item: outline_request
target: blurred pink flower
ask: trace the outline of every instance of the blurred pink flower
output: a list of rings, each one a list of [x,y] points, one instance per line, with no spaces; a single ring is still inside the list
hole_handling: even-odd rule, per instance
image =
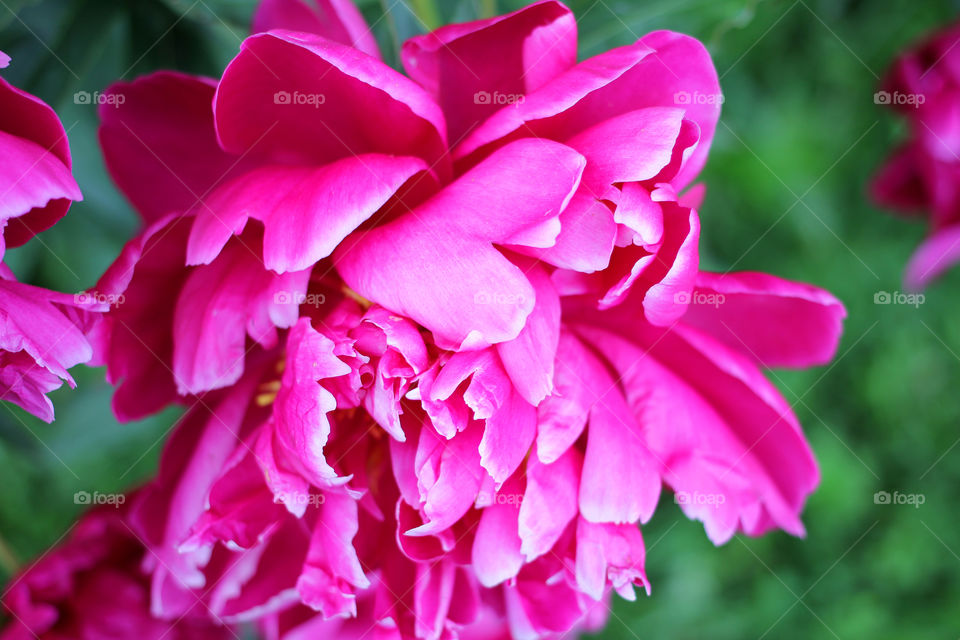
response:
[[[871,194],[878,204],[907,214],[927,216],[931,225],[931,233],[910,260],[905,273],[906,285],[913,289],[921,289],[960,259],[960,50],[956,46],[960,40],[960,26],[954,25],[930,36],[895,61],[875,98],[878,103],[891,106],[908,121],[910,136],[878,171],[871,185]]]

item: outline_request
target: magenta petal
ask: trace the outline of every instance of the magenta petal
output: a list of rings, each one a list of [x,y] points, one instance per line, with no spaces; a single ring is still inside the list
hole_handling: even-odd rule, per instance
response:
[[[807,367],[826,363],[835,355],[846,313],[841,303],[828,292],[806,284],[784,280],[767,274],[750,272],[720,274],[699,272],[693,303],[683,319],[684,323],[704,330],[736,350],[745,352],[766,367]]]
[[[98,134],[107,167],[117,185],[148,224],[169,213],[182,213],[193,207],[217,185],[246,168],[246,163],[219,148],[214,128],[212,103],[217,82],[210,79],[173,72],[163,71],[142,77],[130,83],[118,83],[109,88],[106,95],[116,98],[115,103],[104,103],[99,110],[101,124]]]
[[[519,515],[519,536],[522,541],[521,552],[528,562],[546,553],[553,548],[568,525],[578,513],[578,493],[582,460],[579,452],[571,448],[556,461],[551,464],[545,464],[532,456],[527,460],[527,482]]]
[[[11,60],[10,56],[1,51],[0,52],[0,69],[8,67]]]
[[[594,197],[581,187],[561,214],[560,219],[561,230],[554,246],[540,249],[522,249],[523,253],[536,257],[554,266],[586,273],[592,273],[606,268],[609,264],[617,234],[617,226],[607,205]]]
[[[323,451],[330,433],[330,425],[326,414],[337,407],[334,396],[319,384],[321,380],[348,374],[351,369],[334,355],[334,343],[311,327],[309,318],[301,318],[291,329],[287,338],[287,358],[279,390],[274,403],[273,422],[273,447],[281,469],[273,469],[267,478],[274,479],[285,475],[285,470],[295,470],[311,484],[321,486],[335,479],[337,474],[327,462]],[[300,514],[305,504],[299,504],[297,510]],[[278,488],[274,486],[274,494],[278,495]],[[288,502],[288,508],[295,506]]]
[[[378,46],[371,30],[367,25],[362,15],[351,0],[262,0],[254,14],[251,30],[252,34],[278,29],[310,32],[345,45],[352,46],[376,58],[380,57]]]
[[[906,286],[915,291],[921,290],[950,267],[960,260],[960,224],[936,231],[922,243],[912,256],[907,266],[904,278]]]
[[[651,588],[644,571],[645,549],[639,528],[632,524],[596,524],[580,517],[577,528],[576,576],[578,585],[582,591],[595,600],[601,600],[608,579],[623,598],[634,600],[633,584],[642,585],[649,595]]]
[[[473,425],[449,440],[442,438],[434,429],[422,428],[416,455],[415,468],[421,495],[425,524],[407,532],[406,535],[432,535],[447,529],[463,516],[473,506],[485,474],[481,467],[478,450],[481,430],[478,424]]]
[[[5,194],[0,200],[0,222],[7,222],[0,243],[0,253],[5,248],[20,246],[38,233],[50,227],[65,215],[70,205],[69,198],[80,200],[80,193],[69,172],[71,161],[67,135],[56,113],[40,99],[13,86],[0,77],[0,147],[4,160],[0,173],[0,194]],[[23,209],[27,204],[34,207]]]
[[[524,557],[521,553],[521,542],[518,532],[518,520],[523,494],[522,482],[514,475],[497,493],[492,504],[483,509],[472,548],[472,560],[473,568],[481,585],[491,588],[517,575],[524,562]]]
[[[76,386],[66,369],[92,359],[92,348],[81,330],[67,314],[73,297],[9,280],[0,279],[0,399],[13,402],[47,422],[51,422],[54,416],[52,403],[45,397],[46,393],[60,386],[63,379],[71,386]]]
[[[36,208],[45,207],[54,200],[62,199],[78,201],[83,198],[69,168],[55,155],[34,142],[0,131],[0,154],[4,159],[0,170],[0,225],[5,226],[8,220],[19,217]],[[31,230],[29,221],[21,221],[26,230],[42,232],[42,228]]]
[[[379,61],[357,50],[311,34],[285,31],[274,31],[249,37],[244,42],[240,52],[226,68],[214,101],[215,122],[220,142],[229,151],[267,158],[277,163],[320,164],[355,155],[371,153],[421,157],[431,166],[442,161],[446,153],[445,128],[443,116],[433,100],[417,85]]]
[[[536,303],[523,329],[516,339],[497,344],[497,351],[514,387],[526,401],[536,407],[553,389],[554,365],[560,333],[560,299],[547,273],[540,266],[534,265],[525,271],[535,291]]]
[[[217,190],[196,208],[196,219],[188,247],[188,261],[192,264],[210,263],[233,234],[241,232],[250,218],[262,221],[265,228],[263,246],[264,266],[279,273],[305,269],[328,256],[345,237],[386,203],[409,178],[428,167],[418,158],[368,154],[349,157],[321,167],[267,166],[245,173]]]
[[[656,177],[670,162],[675,144],[680,133],[683,111],[673,107],[652,107],[629,112],[606,120],[572,137],[564,142],[586,156],[587,164],[583,178],[583,184],[595,198],[601,198],[609,186],[615,183],[644,181]]]
[[[600,361],[581,344],[584,354],[580,357],[586,368],[579,373],[592,396],[586,447],[579,496],[580,514],[590,522],[625,523],[646,522],[652,515],[660,496],[662,459],[652,453],[645,427],[634,415],[614,380]],[[594,343],[596,338],[591,337],[589,342]]]
[[[663,465],[664,481],[676,491],[690,496],[689,500],[678,498],[682,508],[691,516],[704,520],[708,535],[718,544],[729,538],[738,520],[741,530],[756,536],[776,525],[798,536],[804,532],[798,513],[819,479],[815,461],[790,407],[749,358],[726,347],[722,342],[681,323],[668,332],[639,327],[624,313],[625,340],[599,330],[580,328],[593,344],[597,344],[620,377],[631,409],[642,429],[649,446]]]
[[[522,98],[524,94],[538,88],[572,66],[576,60],[576,23],[573,13],[561,3],[550,0],[532,4],[510,14],[467,23],[444,26],[430,33],[412,38],[405,43],[402,49],[403,65],[408,74],[436,98],[447,118],[449,139],[455,144],[473,127],[495,111]]]
[[[343,493],[326,493],[320,509],[320,514],[314,524],[308,552],[302,573],[297,581],[297,588],[301,596],[303,603],[320,612],[327,618],[345,614],[356,615],[355,594],[345,592],[344,586],[348,584],[357,589],[364,589],[370,585],[360,564],[353,542],[359,528],[357,501]]]
[[[684,119],[693,121],[699,131],[699,142],[680,170],[670,181],[679,190],[688,184],[703,166],[715,131],[722,101],[716,72],[707,50],[694,38],[666,31],[658,31],[645,36],[635,44],[615,49],[584,61],[527,96],[525,100],[500,110],[472,132],[455,150],[455,158],[460,160],[497,141],[533,135],[562,141],[610,118],[646,107],[667,107],[684,109]]]
[[[361,295],[414,320],[434,332],[440,346],[476,348],[516,338],[534,305],[535,291],[521,270],[494,248],[493,243],[550,246],[559,231],[557,218],[576,189],[583,166],[583,158],[567,146],[529,138],[504,147],[408,215],[368,232],[350,237],[334,254],[338,270],[348,285]]]
[[[569,332],[562,332],[559,340],[554,393],[546,398],[538,407],[537,456],[543,462],[549,464],[557,460],[577,441],[586,425],[589,413],[593,404],[594,397],[589,388],[583,381],[589,366],[593,364],[589,354]]]
[[[196,393],[229,385],[236,381],[242,372],[247,351],[246,336],[267,347],[273,346],[277,339],[277,328],[291,327],[296,320],[300,299],[305,295],[309,276],[309,270],[278,275],[265,269],[253,249],[246,245],[243,237],[238,239],[212,263],[195,268],[186,279],[177,299],[173,327],[174,336],[173,371],[180,394]]]
[[[651,323],[660,326],[667,326],[675,322],[686,312],[699,268],[699,243],[700,227],[699,218],[695,210],[684,208],[672,202],[662,202],[665,228],[663,242],[654,254],[644,255],[635,260],[633,254],[637,249],[626,248],[614,253],[614,259],[621,258],[629,268],[629,273],[612,286],[600,300],[600,308],[609,308],[622,302],[632,288],[641,288],[647,291],[643,299],[644,315]]]
[[[535,438],[537,422],[536,408],[521,397],[517,391],[512,389],[507,378],[500,372],[507,391],[501,404],[486,421],[483,437],[479,446],[482,467],[486,469],[497,485],[505,481],[516,469],[526,456]],[[488,385],[488,380],[480,378],[475,374],[472,385]]]

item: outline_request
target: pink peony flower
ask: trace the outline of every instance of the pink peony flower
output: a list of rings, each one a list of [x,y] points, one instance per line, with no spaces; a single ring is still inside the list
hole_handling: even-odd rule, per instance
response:
[[[219,82],[164,72],[111,88],[126,98],[102,113],[101,141],[110,172],[147,223],[96,287],[126,300],[106,314],[94,333],[98,359],[118,386],[113,409],[122,420],[148,415],[175,401],[189,406],[164,450],[157,478],[135,496],[125,520],[143,545],[150,615],[166,622],[206,610],[214,623],[255,624],[267,638],[552,638],[601,628],[613,593],[633,600],[636,585],[649,592],[641,524],[653,515],[665,485],[718,545],[738,531],[756,536],[776,527],[801,536],[801,506],[819,479],[813,456],[786,401],[762,375],[762,367],[807,367],[833,357],[845,311],[827,292],[760,273],[712,274],[698,270],[698,191],[685,191],[704,163],[720,109],[716,73],[702,44],[679,34],[662,32],[577,64],[574,16],[560,2],[540,2],[503,17],[443,28],[404,45],[405,78],[373,56],[355,10],[341,2],[264,2],[249,37]]]
[[[77,298],[20,283],[6,264],[0,263],[0,399],[12,402],[49,423],[54,417],[53,405],[46,395],[66,381],[72,388],[75,384],[67,369],[92,358],[92,349],[83,333],[92,321],[90,314],[103,306],[97,299],[86,296]],[[7,246],[19,246],[58,221],[67,211],[71,200],[81,200],[81,194],[72,176],[69,146],[62,124],[52,109],[36,97],[14,87],[0,77],[0,154],[5,158],[0,168],[0,261]],[[10,58],[0,52],[0,68],[7,66]]]
[[[952,26],[932,35],[895,61],[876,96],[878,103],[890,105],[906,118],[910,127],[910,137],[878,171],[871,185],[871,195],[878,204],[910,215],[925,214],[930,220],[931,234],[915,253],[906,268],[905,281],[912,290],[922,288],[960,259],[960,88],[960,53],[954,47],[960,39],[960,27]]]

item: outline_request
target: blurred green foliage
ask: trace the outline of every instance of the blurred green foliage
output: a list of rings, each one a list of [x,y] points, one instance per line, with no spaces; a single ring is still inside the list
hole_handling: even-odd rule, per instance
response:
[[[712,547],[698,523],[686,521],[668,499],[644,530],[653,595],[635,603],[617,602],[605,638],[955,638],[960,636],[960,536],[957,513],[960,478],[960,295],[960,269],[935,284],[919,307],[874,304],[875,293],[899,291],[902,266],[924,234],[923,225],[879,212],[866,201],[864,184],[904,131],[903,123],[872,102],[878,79],[897,52],[929,30],[958,16],[958,2],[942,0],[571,0],[580,24],[581,57],[587,57],[661,27],[687,32],[703,40],[713,53],[727,100],[704,176],[709,191],[702,209],[702,254],[706,268],[765,271],[827,287],[844,301],[850,313],[838,359],[820,370],[770,373],[798,414],[820,460],[823,480],[805,512],[806,540],[776,533],[760,539],[738,537],[720,549]],[[14,58],[3,76],[54,105],[69,131],[77,178],[86,197],[59,225],[26,247],[7,253],[21,279],[67,292],[90,287],[137,227],[137,219],[107,179],[96,144],[95,107],[73,104],[75,91],[99,91],[112,82],[164,67],[217,76],[243,39],[255,0],[3,0],[0,4],[0,47]],[[59,420],[48,426],[5,404],[0,414],[0,579],[59,538],[82,508],[73,502],[74,491],[115,491],[131,487],[149,477],[175,409],[144,422],[118,425],[109,412],[109,389],[100,370],[76,369],[80,390],[53,393]],[[464,20],[520,7],[517,0],[369,1],[359,2],[392,65],[399,41],[424,30],[424,22]],[[875,491],[924,494],[922,507],[874,504]]]

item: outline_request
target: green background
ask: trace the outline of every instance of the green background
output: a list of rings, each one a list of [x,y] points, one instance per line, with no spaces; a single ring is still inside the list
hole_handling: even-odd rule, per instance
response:
[[[850,312],[838,357],[830,367],[770,374],[797,412],[820,461],[824,480],[805,510],[808,537],[802,541],[778,532],[758,540],[739,536],[719,549],[666,498],[645,531],[653,596],[616,604],[605,638],[960,638],[960,540],[957,493],[960,482],[960,296],[960,268],[934,284],[919,307],[874,304],[875,293],[900,291],[902,267],[926,231],[922,224],[893,217],[865,201],[865,182],[906,130],[902,120],[872,102],[879,78],[898,51],[959,14],[957,1],[771,0],[572,0],[580,26],[580,57],[590,56],[661,27],[684,31],[704,40],[714,57],[727,101],[703,178],[709,187],[702,215],[701,251],[705,268],[765,271],[825,287],[842,299]],[[95,107],[73,104],[75,91],[93,91],[156,69],[174,68],[216,76],[237,50],[249,22],[254,0],[0,0],[0,48],[14,58],[4,77],[51,103],[69,130],[77,178],[86,198],[58,226],[6,258],[23,280],[68,292],[90,287],[137,227],[137,219],[107,179],[96,143]],[[6,404],[0,410],[0,581],[59,538],[79,512],[74,491],[120,491],[149,478],[174,411],[137,423],[117,425],[109,410],[110,391],[100,370],[76,369],[79,390],[52,393],[59,419],[49,426]],[[391,65],[399,41],[441,21],[465,20],[519,8],[521,1],[360,2]],[[875,491],[924,494],[922,507],[874,504]]]

